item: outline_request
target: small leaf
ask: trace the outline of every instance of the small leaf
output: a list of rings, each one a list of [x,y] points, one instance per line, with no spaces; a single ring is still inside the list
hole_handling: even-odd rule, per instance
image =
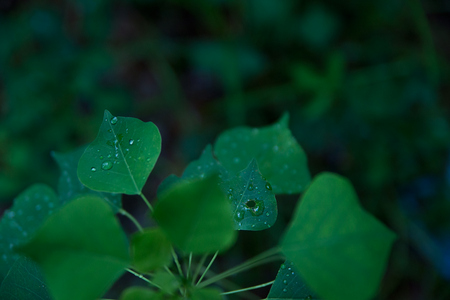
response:
[[[170,274],[164,270],[165,271],[161,270],[155,273],[152,279],[152,282],[159,287],[160,287],[163,292],[170,295],[173,295],[176,290],[180,287],[181,283],[180,279],[171,274]]]
[[[102,193],[94,191],[88,188],[81,183],[77,175],[77,168],[79,160],[88,146],[83,146],[71,152],[62,154],[56,152],[52,152],[53,157],[61,169],[61,173],[58,184],[58,193],[60,198],[63,203],[67,202],[77,195],[87,194],[91,193],[103,198],[111,207],[116,214],[121,207],[122,207],[121,194]]]
[[[131,243],[131,250],[133,265],[136,270],[144,273],[152,271],[158,268],[170,265],[172,259],[172,255],[171,251],[172,247],[170,242],[164,234],[159,228],[151,228],[141,232],[136,233],[132,236]]]
[[[5,277],[8,271],[13,265],[20,255],[14,252],[13,248],[18,245],[24,243],[30,239],[36,231],[48,217],[55,210],[60,206],[60,202],[55,193],[50,187],[42,184],[35,184],[27,189],[15,198],[13,205],[10,209],[5,211],[0,223],[0,251],[1,255],[0,264],[0,280]]]
[[[302,192],[310,182],[310,176],[307,164],[306,156],[303,150],[292,135],[288,127],[288,121],[289,117],[286,113],[278,122],[273,125],[261,128],[240,127],[226,131],[219,136],[214,146],[214,152],[218,159],[227,170],[236,173],[244,169],[251,159],[256,158],[262,175],[271,183],[274,194],[281,194],[285,193],[290,194]]]
[[[0,299],[5,300],[51,300],[41,271],[35,263],[28,258],[24,257],[20,257],[14,264],[3,281],[0,287]]]
[[[186,252],[192,252],[196,254],[210,253],[228,248],[235,241],[236,233],[233,229],[233,222],[226,197],[219,188],[216,176],[190,182],[183,182],[176,185],[161,195],[156,204],[153,216],[162,229],[173,243],[180,249]]]
[[[317,176],[303,196],[289,227],[281,243],[282,250],[288,259],[294,262],[305,281],[317,294],[325,299],[335,300],[346,299],[362,300],[372,298],[376,292],[385,269],[392,244],[395,239],[395,234],[376,219],[360,207],[356,194],[350,182],[340,176],[329,173],[323,173]]]
[[[214,158],[212,149],[212,145],[207,145],[203,151],[199,159],[191,162],[186,168],[180,178],[175,175],[170,175],[162,182],[158,188],[158,195],[168,189],[175,184],[185,180],[191,181],[200,179],[205,178],[212,175],[219,174],[220,179],[223,180],[227,178],[228,174],[227,170]]]
[[[267,229],[273,225],[277,218],[277,205],[276,200],[270,185],[262,176],[258,169],[258,166],[254,158],[246,168],[237,175],[222,183],[223,190],[228,194],[228,198],[231,202],[231,206],[234,223],[235,230],[252,230],[254,231]]]
[[[222,300],[223,298],[219,290],[212,288],[205,288],[201,289],[194,289],[191,291],[191,295],[190,299],[193,300]]]
[[[164,295],[157,293],[154,291],[144,287],[132,286],[134,287],[127,288],[121,295],[119,299],[120,300],[162,300],[164,299]]]
[[[161,137],[158,128],[151,122],[143,122],[135,118],[123,117],[113,117],[109,111],[105,110],[104,117],[97,137],[87,148],[79,161],[77,174],[81,182],[92,190],[101,191],[112,193],[140,194],[143,187],[159,156],[161,149]]]
[[[270,290],[267,300],[288,299],[305,300],[314,299],[314,300],[318,299],[310,289],[306,285],[303,280],[300,276],[299,272],[294,268],[294,264],[289,261],[285,261],[281,266],[276,277],[275,281]]]
[[[60,300],[69,300],[73,299],[90,300],[101,297],[111,284],[124,272],[124,268],[128,266],[129,259],[128,246],[126,237],[111,209],[101,198],[91,195],[83,195],[65,205],[60,210],[49,217],[29,243],[17,248],[17,251],[28,256],[38,263],[42,270],[51,293],[54,298]]]

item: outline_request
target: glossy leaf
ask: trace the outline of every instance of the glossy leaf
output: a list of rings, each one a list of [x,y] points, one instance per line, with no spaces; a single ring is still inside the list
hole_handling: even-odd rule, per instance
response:
[[[128,244],[125,235],[111,209],[101,198],[91,195],[83,195],[73,200],[49,217],[30,242],[18,248],[18,251],[30,257],[37,262],[43,272],[50,291],[54,298],[60,300],[72,299],[89,300],[101,297],[111,284],[123,273],[129,262]]]
[[[263,230],[269,228],[275,223],[277,216],[277,205],[275,197],[272,192],[271,185],[264,179],[259,171],[256,161],[253,159],[246,168],[237,175],[222,183],[222,188],[228,194],[228,198],[231,202],[231,206],[234,223],[235,230]]]
[[[360,207],[356,194],[350,182],[342,177],[329,173],[322,173],[314,179],[310,186],[303,196],[290,225],[281,243],[282,250],[288,259],[294,262],[305,281],[320,297],[331,300],[338,299],[371,299],[376,292],[385,269],[391,247],[396,235],[376,219]]]
[[[191,292],[190,299],[193,300],[222,300],[223,298],[221,295],[219,290],[211,288],[206,288],[202,289],[193,289]]]
[[[0,299],[5,300],[51,300],[41,271],[35,263],[28,258],[24,257],[20,257],[14,264],[1,284],[0,289]]]
[[[228,171],[236,173],[244,169],[253,158],[257,159],[261,174],[271,183],[274,194],[289,194],[302,192],[310,182],[310,174],[308,169],[306,156],[303,150],[292,135],[288,127],[288,121],[289,117],[286,113],[278,122],[270,126],[259,128],[240,127],[226,131],[219,136],[214,146],[214,152],[217,158]]]
[[[158,188],[158,195],[159,195],[166,190],[175,184],[180,182],[184,180],[196,180],[204,178],[212,175],[219,174],[219,181],[222,181],[227,178],[228,174],[227,170],[214,158],[212,149],[212,145],[207,145],[203,151],[199,159],[191,162],[186,168],[183,173],[181,177],[177,177],[177,176],[173,174],[169,176],[162,182]]]
[[[310,289],[306,285],[300,275],[298,271],[294,268],[294,264],[289,261],[285,261],[281,266],[279,270],[276,278],[270,290],[267,300],[290,299],[303,300],[318,299]]]
[[[158,228],[151,228],[144,231],[133,234],[131,241],[131,254],[134,268],[139,271],[144,273],[149,272],[164,266],[169,266],[172,261],[172,255],[171,251],[172,247],[170,242],[162,231]]]
[[[15,199],[12,207],[4,212],[2,219],[0,221],[0,250],[1,254],[0,265],[0,280],[5,277],[8,271],[13,265],[20,255],[14,252],[13,248],[18,245],[24,243],[29,240],[36,231],[54,210],[60,206],[60,201],[53,190],[48,186],[41,184],[35,184],[24,191]]]
[[[63,153],[52,152],[52,155],[60,168],[61,172],[58,183],[58,193],[61,200],[65,203],[77,195],[88,194],[94,194],[104,199],[111,207],[116,214],[121,207],[122,207],[121,194],[116,194],[97,192],[90,189],[81,183],[77,175],[77,168],[79,160],[88,146],[83,146],[71,152],[62,154]]]
[[[120,300],[160,300],[164,299],[164,295],[157,293],[154,291],[144,287],[134,286],[133,287],[127,288],[121,295],[119,299]]]
[[[159,156],[161,149],[161,137],[158,128],[151,122],[143,122],[135,118],[125,117],[115,117],[111,115],[109,111],[105,110],[104,117],[97,137],[87,148],[79,161],[77,173],[79,178],[82,183],[91,189],[111,193],[140,194],[143,187]]]
[[[235,240],[236,233],[233,229],[233,223],[227,198],[221,190],[218,185],[217,177],[216,176],[190,182],[183,182],[175,186],[162,194],[159,198],[154,209],[153,216],[162,229],[173,243],[180,249],[187,252],[192,252],[196,254],[209,253],[228,248]]]

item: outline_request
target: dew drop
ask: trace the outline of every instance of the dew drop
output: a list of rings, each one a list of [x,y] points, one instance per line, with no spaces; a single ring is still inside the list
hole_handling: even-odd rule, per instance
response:
[[[256,226],[254,224],[250,227],[254,228]]]
[[[271,187],[270,183],[267,182],[265,186],[266,189],[268,190],[272,190],[272,185]]]
[[[114,125],[118,122],[118,118],[117,117],[113,117],[113,119],[112,117],[110,122],[113,126]]]
[[[233,195],[232,194],[228,194],[228,199],[231,200],[233,199]]]
[[[285,269],[286,267],[285,263],[284,265],[283,263],[281,266],[281,269]]]
[[[287,289],[285,288],[284,287],[283,292],[287,292]]]
[[[91,169],[92,172],[95,172],[96,170],[95,166],[94,168],[93,166]]]
[[[134,140],[132,139],[130,139],[129,142],[130,145],[133,145],[134,144]]]
[[[112,161],[106,161],[102,163],[102,169],[105,170],[109,170],[113,167],[113,163],[110,162]]]
[[[250,183],[248,187],[248,190],[252,191],[254,188],[252,184]]]
[[[235,218],[236,221],[240,221],[244,219],[245,211],[237,211],[234,218]]]
[[[100,159],[103,159],[105,157],[101,156],[100,155]]]
[[[287,285],[288,281],[287,283],[287,280],[283,280],[283,284]]]

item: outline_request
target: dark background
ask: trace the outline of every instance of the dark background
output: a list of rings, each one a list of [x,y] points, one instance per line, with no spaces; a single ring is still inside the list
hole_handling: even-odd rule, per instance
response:
[[[95,0],[44,0],[28,1],[0,0],[0,203],[4,210],[26,186],[40,181],[56,187],[59,171],[49,151],[67,152],[95,139],[105,108],[115,115],[134,117],[153,122],[159,127],[163,140],[162,154],[143,191],[149,199],[154,198],[157,185],[170,173],[180,174],[188,163],[199,156],[202,149],[222,131],[239,125],[264,126],[276,121],[284,111],[290,111],[292,132],[307,153],[311,172],[332,171],[348,177],[354,185],[364,207],[399,235],[377,299],[450,299],[450,132],[449,121],[450,1],[388,0],[307,1],[281,0]],[[226,269],[276,244],[290,217],[299,196],[278,197],[280,213],[276,226],[264,232],[241,232],[238,244],[215,264],[215,271]],[[244,287],[274,279],[279,263],[231,278]],[[124,196],[124,207],[145,223],[145,207],[137,197]],[[112,297],[135,278],[126,277],[111,292]],[[126,228],[134,230],[127,222],[123,221]],[[267,289],[259,294],[265,298]]]

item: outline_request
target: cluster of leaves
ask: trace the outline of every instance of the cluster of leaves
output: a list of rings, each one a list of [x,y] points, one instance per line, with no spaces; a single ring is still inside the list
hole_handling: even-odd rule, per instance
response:
[[[62,171],[58,187],[58,195],[45,185],[34,185],[17,197],[12,207],[0,221],[1,276],[0,299],[97,299],[127,270],[147,282],[148,287],[130,287],[123,292],[121,300],[144,299],[218,299],[237,291],[224,292],[208,286],[230,275],[274,258],[285,258],[266,299],[370,299],[377,291],[395,235],[383,225],[360,207],[352,185],[343,177],[330,173],[319,174],[311,181],[304,152],[288,128],[288,115],[284,115],[276,124],[261,128],[237,128],[221,133],[213,147],[207,146],[199,160],[192,162],[180,177],[169,176],[160,186],[154,209],[142,193],[142,189],[160,154],[161,138],[157,127],[152,123],[126,117],[114,117],[106,110],[97,138],[89,145],[67,154],[53,154]],[[277,248],[268,251],[236,269],[202,281],[217,254],[226,250],[234,244],[238,230],[264,230],[273,225],[277,215],[276,194],[294,194],[304,193]],[[151,210],[150,217],[156,221],[157,227],[143,228],[121,206],[121,194],[140,195]],[[128,240],[116,217],[115,213],[121,213],[134,221],[139,230]],[[202,267],[207,255],[215,253],[207,268]],[[179,262],[178,255],[189,262],[184,271]],[[197,255],[203,255],[198,263]],[[196,279],[203,269],[203,275]]]

